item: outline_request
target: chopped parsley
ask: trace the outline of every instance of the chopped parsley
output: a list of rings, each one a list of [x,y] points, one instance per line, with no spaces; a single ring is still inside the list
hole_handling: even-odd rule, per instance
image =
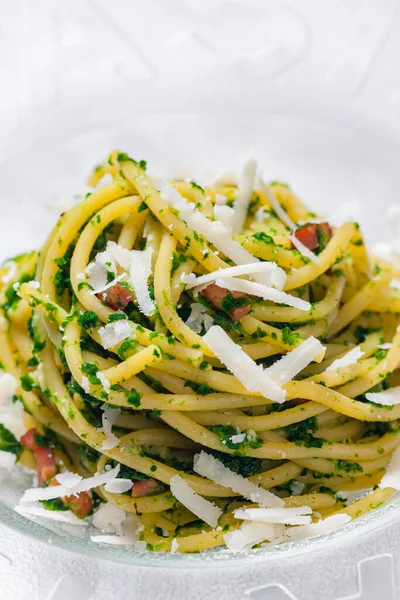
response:
[[[272,237],[268,235],[263,231],[259,231],[252,235],[252,237],[258,241],[260,241],[269,244],[274,244],[274,241]]]
[[[95,327],[98,321],[96,313],[93,311],[85,311],[85,312],[81,314],[78,318],[78,322],[81,327],[86,330]]]
[[[241,432],[231,425],[213,425],[206,428],[220,436],[221,443],[230,449],[235,450],[235,454],[241,456],[239,455],[245,454],[246,448],[260,448],[264,442],[252,432],[243,432],[245,435],[243,441],[239,442],[233,442],[232,437],[239,435]]]
[[[81,370],[88,378],[89,382],[93,385],[99,385],[102,383],[101,382],[97,375],[98,371],[98,365],[94,363],[84,362],[81,366]]]
[[[296,444],[310,448],[321,448],[326,442],[321,438],[314,437],[313,435],[318,429],[318,419],[314,416],[299,422],[286,426],[285,429],[288,434],[288,440]]]
[[[260,470],[261,466],[261,459],[243,456],[239,456],[231,455],[216,451],[212,451],[213,456],[219,460],[227,467],[232,471],[244,477],[249,477],[255,474]]]
[[[126,153],[119,153],[117,156],[117,161],[120,162],[128,162],[126,161],[132,162],[141,169],[146,170],[147,166],[147,162],[144,160],[137,161],[132,158]]]
[[[2,451],[9,452],[16,455],[17,459],[23,451],[23,445],[17,440],[14,434],[10,431],[2,424],[0,424],[0,450]]]
[[[171,274],[171,278],[181,264],[184,264],[187,260],[185,256],[182,252],[175,252],[174,250],[172,258]]]
[[[108,323],[112,323],[116,321],[122,320],[126,320],[127,319],[127,315],[125,313],[119,312],[118,313],[110,314],[108,319]]]
[[[301,339],[301,338],[300,334],[291,331],[290,327],[285,327],[281,330],[282,342],[285,344],[291,346],[298,344]]]
[[[190,183],[191,187],[199,191],[204,194],[205,192],[203,188],[200,185],[193,181],[190,181]]]

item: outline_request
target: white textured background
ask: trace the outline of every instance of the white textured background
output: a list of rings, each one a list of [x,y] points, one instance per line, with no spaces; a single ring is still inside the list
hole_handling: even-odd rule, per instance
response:
[[[373,128],[395,144],[400,138],[400,5],[398,0],[348,0],[344,2],[312,0],[258,0],[222,2],[215,0],[51,0],[0,0],[0,162],[4,162],[2,180],[11,172],[7,164],[13,164],[12,177],[16,187],[23,186],[29,199],[30,181],[16,173],[12,158],[24,151],[85,131],[112,127],[113,120],[124,119],[127,125],[141,122],[141,114],[147,113],[143,135],[156,136],[160,114],[164,126],[169,114],[172,132],[177,115],[187,114],[190,124],[208,114],[231,116],[232,145],[237,132],[251,145],[251,140],[246,138],[244,115],[284,114],[294,112],[333,120],[357,128]],[[395,600],[390,578],[391,566],[389,558],[377,563],[380,582],[379,591],[372,584],[378,577],[369,562],[364,572],[375,574],[358,594],[355,554],[360,559],[395,550],[394,537],[400,537],[394,527],[387,527],[366,543],[357,542],[331,555],[304,555],[300,560],[286,564],[215,570],[179,571],[130,567],[82,557],[33,541],[0,525],[0,600],[78,600],[200,598],[240,600],[249,588],[282,582],[290,592],[272,586],[251,596],[257,600],[297,600],[338,600],[346,597],[362,600]],[[21,242],[16,235],[4,236],[5,229],[13,230],[12,212],[3,193],[0,247],[2,256],[12,244],[36,243],[30,219],[35,219],[35,204],[23,204],[27,216]],[[368,176],[368,187],[375,185],[372,160],[363,174],[358,168],[359,185]],[[398,162],[388,166],[388,180],[396,182]],[[216,125],[209,138],[211,153],[214,135],[223,135]],[[166,128],[164,144],[166,151],[173,142]],[[47,166],[33,162],[38,177]],[[179,143],[183,145],[185,132],[179,131]],[[395,183],[389,188],[397,200]]]

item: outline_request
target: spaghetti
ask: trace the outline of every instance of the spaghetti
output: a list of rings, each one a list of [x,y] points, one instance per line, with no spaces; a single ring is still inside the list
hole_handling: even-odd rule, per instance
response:
[[[114,506],[141,519],[134,538],[120,535],[122,542],[144,541],[148,550],[194,552],[225,545],[234,551],[318,534],[373,509],[393,494],[395,486],[388,466],[399,443],[400,396],[398,392],[400,359],[399,290],[389,284],[400,275],[394,266],[369,256],[358,224],[349,222],[335,229],[308,210],[284,183],[256,183],[256,164],[246,165],[240,185],[202,187],[195,182],[154,180],[146,174],[146,164],[114,150],[107,163],[96,168],[89,182],[95,188],[81,203],[62,215],[40,251],[19,256],[1,266],[0,381],[4,402],[0,414],[0,449],[23,465],[37,469],[41,488],[27,491],[25,500],[40,502],[48,509],[72,512],[82,520]],[[343,494],[357,492],[364,498],[348,504]],[[16,413],[23,414],[23,428],[15,426]],[[105,175],[112,182],[98,185]]]

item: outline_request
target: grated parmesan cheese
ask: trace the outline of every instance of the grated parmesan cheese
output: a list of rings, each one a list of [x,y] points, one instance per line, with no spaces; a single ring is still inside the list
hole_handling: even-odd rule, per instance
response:
[[[243,168],[234,205],[234,212],[233,229],[237,232],[243,231],[249,205],[255,184],[257,169],[257,164],[256,160],[252,158],[246,162]]]
[[[150,296],[148,285],[148,280],[152,274],[152,261],[153,247],[147,247],[144,251],[136,250],[132,250],[131,253],[132,260],[130,270],[130,276],[131,282],[135,291],[136,297],[140,311],[148,317],[152,312],[156,310],[156,306]]]
[[[85,272],[87,276],[87,281],[93,289],[92,293],[94,294],[104,290],[108,284],[107,273],[109,272],[116,273],[116,265],[113,257],[109,251],[107,250],[98,253],[93,261],[86,266]]]
[[[246,438],[246,433],[239,433],[234,435],[229,438],[232,444],[241,444]]]
[[[15,511],[23,516],[28,516],[41,517],[49,519],[60,522],[83,526],[87,526],[87,521],[80,519],[70,510],[66,511],[54,511],[45,509],[40,506],[32,505],[22,505],[20,504],[14,507]]]
[[[274,524],[277,523],[288,525],[306,525],[311,523],[311,519],[312,509],[306,505],[302,507],[286,508],[287,507],[273,508],[253,508],[237,509],[234,513],[234,518],[242,520]]]
[[[277,540],[279,542],[291,540],[296,540],[314,537],[328,533],[339,527],[343,526],[351,521],[351,517],[349,515],[340,513],[342,514],[333,514],[318,522],[296,527],[291,527],[287,528],[283,536]]]
[[[400,290],[400,280],[398,279],[394,279],[390,282],[389,287],[393,289]]]
[[[81,381],[81,385],[82,389],[87,393],[90,393],[90,384],[88,379],[86,376],[82,376]]]
[[[287,277],[285,271],[272,262],[265,262],[245,264],[233,267],[229,267],[222,269],[196,277],[193,273],[187,274],[183,273],[181,277],[181,281],[186,284],[187,289],[205,285],[215,281],[220,277],[227,277],[231,278],[246,275],[263,274],[264,280],[268,281],[267,285],[272,286],[279,290],[283,289]]]
[[[224,535],[224,540],[228,549],[234,552],[241,552],[250,549],[255,545],[267,541],[272,542],[279,536],[283,535],[285,528],[283,525],[278,525],[266,523],[245,522],[239,529],[229,532]]]
[[[98,331],[101,341],[103,348],[107,350],[118,344],[129,337],[133,335],[133,332],[126,320],[119,320],[107,324],[103,327],[101,327]]]
[[[68,488],[62,485],[55,486],[44,488],[35,488],[27,489],[21,499],[21,503],[30,502],[34,502],[40,500],[47,500],[80,493],[81,492],[90,490],[101,485],[104,485],[117,477],[120,469],[119,463],[117,466],[102,473],[97,473],[91,477],[82,479],[83,480],[74,487]]]
[[[358,362],[358,360],[365,354],[361,350],[359,345],[348,352],[343,356],[333,361],[329,367],[327,367],[326,371],[330,371],[341,368],[349,366]]]
[[[123,534],[122,525],[126,518],[126,513],[121,508],[109,502],[100,505],[98,509],[94,512],[92,521],[94,526],[95,527],[106,533],[117,533],[121,535]]]
[[[387,467],[386,466],[386,471],[379,484],[379,488],[393,488],[400,491],[400,445],[394,451]]]
[[[381,405],[386,406],[393,406],[400,403],[400,386],[392,388],[379,392],[372,392],[366,393],[366,399],[371,402]]]
[[[229,232],[220,221],[211,221],[204,215],[195,209],[194,205],[190,203],[182,196],[167,182],[160,182],[159,186],[161,197],[173,207],[180,212],[182,218],[190,228],[214,245],[216,249],[224,254],[236,264],[244,264],[261,262],[237,242],[233,240]],[[261,283],[266,283],[262,273],[255,274],[255,279]]]
[[[2,283],[7,284],[11,282],[16,277],[17,273],[17,263],[14,261],[8,261],[2,266],[7,269],[7,273],[3,275],[1,279]]]
[[[216,193],[218,194],[215,194],[215,204],[221,206],[227,205],[226,204],[228,199],[226,195],[220,194]]]
[[[201,333],[203,325],[207,332],[214,323],[212,316],[208,315],[206,307],[201,304],[197,303],[191,303],[191,312],[185,324],[197,334]]]
[[[97,371],[96,376],[100,381],[102,386],[104,390],[107,394],[110,390],[110,383],[102,371]]]
[[[269,217],[270,216],[270,212],[266,211],[264,206],[260,206],[257,210],[254,215],[255,220],[259,223],[264,223],[265,219]]]
[[[107,244],[107,249],[110,253],[114,259],[125,271],[129,271],[131,266],[132,258],[131,251],[119,245],[113,241],[109,241]]]
[[[293,350],[285,355],[265,370],[266,374],[279,385],[283,385],[292,379],[305,368],[309,365],[309,363],[326,350],[319,340],[311,336],[309,338],[301,343]]]
[[[262,176],[259,176],[259,184],[267,199],[271,207],[275,212],[280,219],[288,228],[292,230],[296,229],[296,224],[293,222],[279,203],[269,185],[267,185]]]
[[[120,442],[119,438],[112,433],[112,427],[121,413],[121,410],[117,408],[113,408],[104,402],[101,407],[103,411],[102,418],[102,427],[99,431],[105,432],[106,440],[102,444],[100,451],[108,450],[118,446]]]
[[[128,491],[132,489],[133,483],[131,480],[127,479],[115,479],[105,485],[105,491],[112,493],[120,494]]]
[[[299,298],[282,291],[260,283],[247,281],[242,279],[226,277],[216,279],[216,284],[219,286],[229,290],[242,292],[260,297],[267,300],[286,305],[305,311],[308,311],[312,308],[310,303]]]
[[[248,499],[252,501],[268,507],[284,507],[284,501],[274,494],[258,486],[240,475],[235,473],[228,468],[220,461],[211,455],[203,451],[194,456],[194,471],[203,476],[226,488],[228,488]]]
[[[228,206],[220,205],[214,205],[214,214],[215,218],[219,220],[224,225],[227,230],[231,232],[233,230],[235,217],[235,213],[234,209]]]
[[[214,528],[216,527],[219,517],[223,514],[223,511],[212,503],[193,491],[185,479],[178,475],[174,475],[170,481],[170,487],[172,493],[182,505],[189,509],[192,513],[204,521],[209,525]]]
[[[239,345],[232,341],[228,334],[219,326],[212,326],[203,338],[207,345],[220,360],[225,364],[228,369],[244,386],[249,391],[261,393],[264,397],[279,403],[284,403],[286,396],[286,392],[273,381],[261,365],[257,365],[247,354],[245,354]]]
[[[67,488],[72,488],[79,484],[82,481],[83,477],[78,474],[66,471],[67,472],[59,473],[55,476],[55,478],[59,484]]]

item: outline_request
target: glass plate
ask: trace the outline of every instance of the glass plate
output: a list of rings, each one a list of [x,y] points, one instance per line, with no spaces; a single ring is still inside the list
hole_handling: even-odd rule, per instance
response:
[[[40,246],[57,218],[56,205],[62,209],[72,204],[73,196],[81,193],[86,177],[94,165],[104,159],[113,147],[119,147],[137,159],[147,159],[151,175],[172,176],[185,173],[202,182],[206,176],[217,175],[241,164],[244,157],[253,154],[257,156],[267,179],[278,179],[288,182],[313,210],[334,219],[347,202],[360,205],[343,208],[360,222],[369,243],[387,239],[390,234],[384,219],[385,208],[398,201],[398,174],[400,166],[400,145],[387,132],[360,121],[352,125],[339,118],[334,121],[291,114],[252,113],[200,114],[141,113],[139,118],[121,114],[118,120],[88,126],[84,124],[80,113],[67,112],[59,115],[59,126],[46,133],[38,134],[36,144],[0,165],[0,260]],[[400,502],[397,496],[385,505],[329,535],[275,547],[268,547],[245,554],[236,555],[217,549],[194,555],[177,555],[137,552],[128,547],[108,546],[91,542],[89,535],[100,532],[89,525],[81,527],[36,517],[24,518],[11,509],[18,501],[24,489],[32,485],[32,474],[16,468],[2,484],[0,490],[0,520],[5,524],[27,535],[85,555],[127,563],[167,567],[189,567],[226,566],[249,561],[269,560],[275,557],[294,557],[314,549],[330,554],[332,550],[350,544],[361,536],[370,540],[378,530],[395,518]]]

